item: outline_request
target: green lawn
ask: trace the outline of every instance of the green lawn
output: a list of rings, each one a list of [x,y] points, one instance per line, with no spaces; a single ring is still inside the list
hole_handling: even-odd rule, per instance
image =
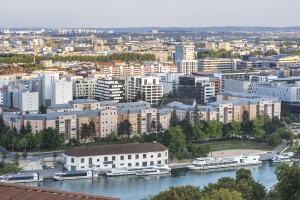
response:
[[[261,150],[270,151],[274,149],[274,148],[269,146],[265,143],[256,142],[252,141],[244,140],[230,140],[226,141],[217,141],[201,143],[202,144],[208,144],[210,148],[211,151],[220,151],[225,150],[242,149],[250,149]]]

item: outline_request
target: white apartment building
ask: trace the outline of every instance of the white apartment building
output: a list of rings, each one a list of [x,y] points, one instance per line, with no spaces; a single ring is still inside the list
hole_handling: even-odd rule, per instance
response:
[[[22,91],[18,91],[20,92],[13,92],[13,107],[21,110],[21,112],[38,112],[39,108],[39,101],[38,92]]]
[[[193,72],[197,72],[198,70],[198,61],[196,60],[176,60],[176,64],[178,68],[178,72],[181,73],[183,73],[185,75],[192,75]]]
[[[198,60],[198,70],[201,71],[224,71],[235,70],[237,66],[237,62],[242,61],[239,59],[221,58],[204,58],[206,59],[202,59]]]
[[[150,166],[160,165],[164,165],[168,163],[168,149],[163,145],[159,143],[134,143],[130,144],[104,145],[92,147],[78,147],[70,149],[64,152],[63,157],[64,164],[65,168],[69,171],[88,170],[98,170],[121,169],[125,169],[123,168],[131,169]]]
[[[179,45],[175,47],[175,59],[178,60],[195,60],[196,56],[195,46],[193,45]]]
[[[86,79],[76,80],[73,84],[73,93],[74,99],[83,98],[95,98],[95,92],[96,84],[96,80],[91,78],[84,78]]]
[[[253,86],[253,93],[256,94],[260,95],[276,97],[280,98],[281,101],[292,102],[300,102],[300,81],[296,81],[295,84],[288,84],[284,82],[275,82],[267,84],[261,84]]]
[[[72,87],[72,82],[71,82],[64,80],[58,80],[54,82],[52,82],[51,90],[52,94],[51,99],[51,105],[61,104],[65,104],[72,100],[73,100]]]
[[[39,74],[39,78],[41,81],[41,86],[39,87],[39,91],[41,94],[41,98],[42,102],[41,102],[44,106],[48,107],[46,106],[52,105],[51,101],[52,97],[52,83],[58,80],[59,80],[59,74],[55,73],[51,74],[46,73],[44,74]],[[72,92],[72,89],[71,90]]]
[[[126,94],[129,101],[131,101],[135,100],[137,94],[140,93],[144,101],[146,101],[152,104],[154,104],[158,103],[161,99],[163,95],[163,86],[164,85],[159,82],[159,77],[147,76],[143,76],[145,77],[128,77],[127,80]]]
[[[108,78],[99,79],[97,80],[95,94],[95,98],[96,98],[101,101],[108,101],[120,102],[124,101],[125,91],[124,87],[125,81],[125,80],[114,79],[111,77],[106,77]]]
[[[228,79],[229,80],[225,80],[225,86],[224,91],[232,92],[245,93],[250,93],[252,91],[251,84],[249,81],[238,80],[234,80]]]

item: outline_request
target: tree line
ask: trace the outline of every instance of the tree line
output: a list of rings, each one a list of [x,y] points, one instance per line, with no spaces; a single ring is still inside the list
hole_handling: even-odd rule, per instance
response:
[[[227,177],[220,178],[216,183],[210,183],[202,188],[190,185],[176,187],[172,187],[165,191],[163,191],[156,195],[148,197],[144,200],[215,200],[270,200],[274,199],[289,200],[296,200],[300,199],[300,168],[299,164],[295,163],[291,166],[285,163],[276,168],[276,174],[278,182],[268,193],[266,188],[261,184],[253,179],[251,171],[248,169],[244,169],[244,168],[237,170],[235,178]]]
[[[46,60],[51,60],[55,62],[58,61],[65,62],[69,61],[90,62],[108,62],[117,60],[121,60],[125,62],[137,62],[152,61],[156,61],[156,58],[154,54],[150,54],[130,53],[115,53],[110,55],[104,56],[99,55],[95,56],[80,55],[62,56],[37,56],[36,58],[37,62],[40,62]],[[12,64],[15,63],[32,63],[33,61],[33,55],[15,54],[0,54],[0,63]]]

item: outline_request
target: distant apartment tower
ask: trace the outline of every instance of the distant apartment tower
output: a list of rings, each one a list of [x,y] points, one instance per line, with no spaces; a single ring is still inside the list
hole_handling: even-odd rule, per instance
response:
[[[189,45],[185,46],[181,45],[180,46],[176,46],[175,58],[177,67],[178,67],[178,72],[184,73],[186,75],[190,75],[194,72],[197,72],[198,70],[198,62],[196,59],[195,45]]]
[[[72,87],[72,82],[64,80],[58,80],[54,82],[52,82],[52,90],[51,105],[61,104],[65,104],[72,100],[73,100]]]
[[[38,112],[39,108],[38,96],[38,92],[22,91],[18,91],[20,92],[13,92],[13,107],[16,108],[20,109],[21,112]]]
[[[130,101],[134,101],[139,93],[141,95],[143,100],[148,102],[152,104],[154,104],[158,103],[161,99],[163,95],[163,86],[164,85],[159,82],[159,77],[147,76],[143,77],[129,77],[127,80],[127,86],[126,90],[127,98]]]
[[[124,83],[125,85],[125,80],[122,80],[114,79],[111,77],[107,77],[109,78],[98,79],[96,84],[95,97],[97,99],[101,101],[108,101],[120,102],[124,101],[125,94]]]
[[[215,84],[214,82],[210,82],[209,77],[186,76],[185,76],[181,76],[183,77],[179,77],[179,79],[178,92],[181,97],[192,98],[196,99],[198,103],[199,102],[209,102],[215,95]]]
[[[198,70],[201,71],[224,71],[235,70],[237,67],[237,62],[241,60],[239,59],[221,58],[204,58],[206,59],[202,59],[198,60]]]
[[[95,93],[96,83],[95,79],[90,78],[86,78],[86,79],[77,80],[74,82],[73,93],[75,99],[88,98],[95,98]]]
[[[42,104],[47,107],[50,105],[52,105],[51,101],[52,97],[52,83],[58,80],[59,80],[59,74],[41,74],[40,73],[39,78],[41,81],[41,83],[38,89],[39,89],[40,94],[41,92],[40,98]]]

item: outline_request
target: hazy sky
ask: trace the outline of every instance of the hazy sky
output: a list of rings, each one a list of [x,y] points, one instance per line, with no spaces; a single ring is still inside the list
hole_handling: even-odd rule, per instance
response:
[[[219,26],[300,26],[300,0],[146,0],[46,0],[0,0],[0,27],[47,27],[51,28],[66,27],[97,27],[101,28],[108,27],[145,27],[154,26],[169,27],[173,26],[180,27],[196,27]]]

